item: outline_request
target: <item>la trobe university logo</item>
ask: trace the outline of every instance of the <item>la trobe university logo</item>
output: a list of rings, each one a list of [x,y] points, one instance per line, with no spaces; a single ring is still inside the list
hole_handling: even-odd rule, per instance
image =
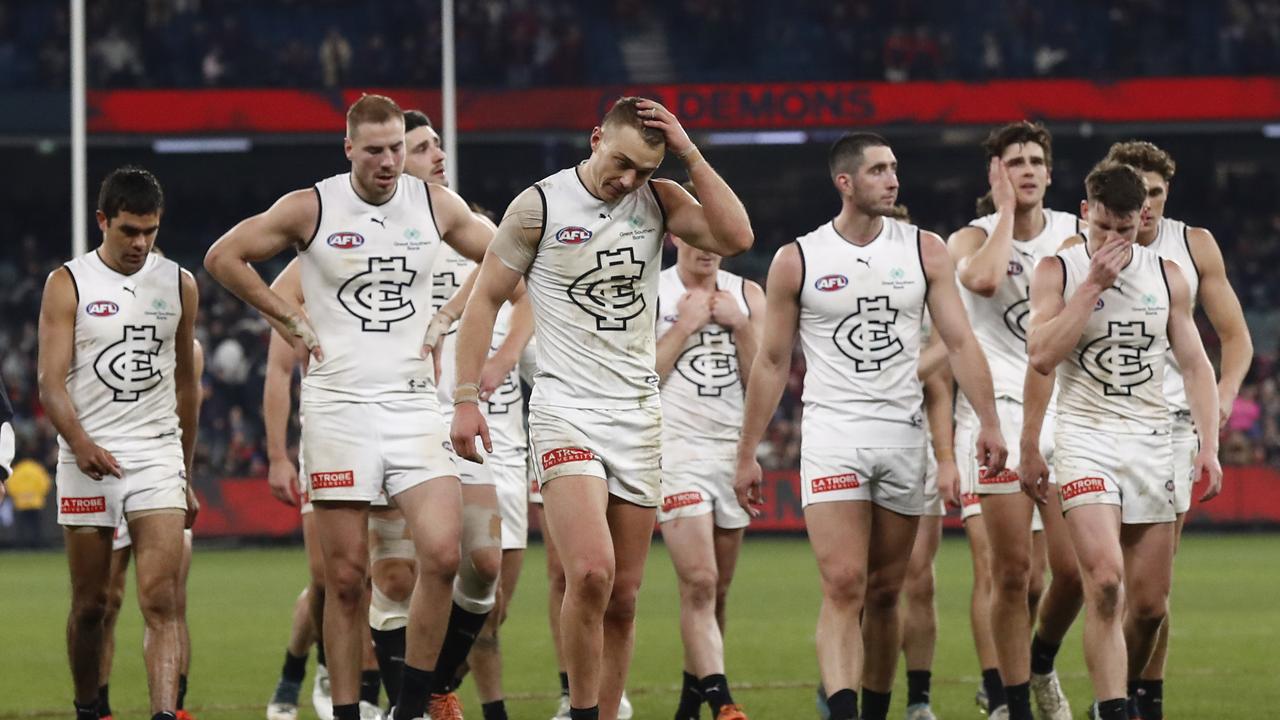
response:
[[[855,311],[842,320],[834,332],[833,339],[840,352],[854,361],[855,372],[872,372],[880,370],[883,363],[904,350],[894,326],[898,311],[890,306],[888,296],[858,297]]]
[[[647,305],[643,295],[637,291],[637,283],[641,280],[645,266],[644,262],[635,259],[633,247],[625,247],[612,250],[603,250],[596,253],[596,266],[576,278],[567,291],[573,303],[596,319],[596,329],[602,331],[626,330],[629,321],[642,313]]]
[[[113,391],[113,401],[136,402],[142,394],[152,389],[161,382],[162,376],[152,363],[160,351],[163,342],[156,337],[156,328],[150,325],[142,326],[129,325],[124,327],[122,339],[106,347],[96,358],[93,365],[94,371],[100,381]]]
[[[338,299],[346,310],[362,321],[362,331],[388,332],[392,323],[404,320],[414,315],[415,309],[413,302],[404,296],[404,291],[414,282],[417,272],[406,267],[406,257],[372,257],[368,259],[368,269],[351,277],[339,288]]]

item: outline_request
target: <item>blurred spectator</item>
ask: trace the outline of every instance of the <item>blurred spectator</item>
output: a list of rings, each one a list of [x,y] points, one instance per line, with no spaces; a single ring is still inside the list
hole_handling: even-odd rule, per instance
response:
[[[17,534],[17,543],[19,547],[35,548],[43,546],[44,542],[41,528],[43,513],[52,484],[49,472],[41,462],[30,457],[17,462],[13,467],[12,474],[6,483],[8,493],[12,498]]]
[[[322,82],[326,88],[341,87],[349,82],[352,57],[352,50],[350,44],[336,27],[331,27],[320,47],[319,54]]]

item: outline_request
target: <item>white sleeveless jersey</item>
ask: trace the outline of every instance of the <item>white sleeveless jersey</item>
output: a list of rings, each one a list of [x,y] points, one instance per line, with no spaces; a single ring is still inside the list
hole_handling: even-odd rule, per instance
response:
[[[1034,268],[1042,258],[1053,255],[1066,239],[1078,233],[1078,219],[1074,214],[1045,209],[1044,213],[1045,225],[1041,233],[1034,238],[1024,241],[1014,240],[1006,276],[991,297],[984,297],[959,285],[960,293],[975,335],[986,356],[992,374],[995,397],[1022,402],[1025,374],[1028,361],[1026,342],[1029,313],[1029,289]],[[957,422],[976,427],[977,417],[967,397],[961,394],[957,399]],[[997,222],[997,215],[991,214],[972,220],[968,226],[979,228],[989,237]]]
[[[545,205],[544,226],[535,257],[525,276],[533,304],[537,342],[537,372],[530,404],[591,409],[622,409],[659,405],[658,378],[655,369],[655,328],[657,289],[666,216],[651,182],[610,205],[589,193],[573,167],[549,176],[535,185]]]
[[[1149,249],[1134,244],[1132,258],[1112,286],[1101,294],[1078,342],[1058,368],[1057,429],[1065,429],[1140,434],[1169,433],[1170,415],[1163,391],[1167,329],[1170,298],[1161,258]],[[1064,266],[1064,299],[1068,301],[1088,276],[1090,259],[1085,242],[1057,253]]]
[[[1191,305],[1195,307],[1200,279],[1198,270],[1190,251],[1188,235],[1189,227],[1183,222],[1163,217],[1158,226],[1156,239],[1147,247],[1163,258],[1173,260],[1179,267],[1188,285]],[[1172,411],[1189,411],[1182,373],[1170,348],[1167,352],[1164,385],[1164,393]]]
[[[807,365],[803,396],[803,439],[812,447],[915,447],[924,443],[921,384],[916,376],[922,339],[921,330],[927,287],[920,246],[920,231],[916,226],[884,217],[882,230],[872,242],[860,248],[841,237],[830,222],[796,241],[802,257],[803,274],[800,295],[799,333]]]
[[[664,459],[679,461],[706,458],[725,458],[734,456],[743,418],[744,392],[738,365],[737,348],[732,331],[710,321],[687,339],[661,389]],[[659,314],[657,334],[661,338],[678,320],[677,306],[686,289],[676,266],[661,271],[659,282]],[[716,288],[731,293],[744,313],[750,313],[745,296],[745,279],[721,269],[716,276]]]
[[[373,205],[360,198],[353,189],[349,172],[320,181],[315,187],[320,204],[320,217],[313,241],[301,252],[301,278],[307,310],[324,354],[323,361],[313,361],[302,383],[304,396],[315,400],[347,402],[380,402],[417,398],[436,404],[432,362],[421,358],[421,345],[432,310],[432,268],[441,243],[425,182],[402,174],[395,194],[382,205]]]
[[[176,368],[175,340],[182,312],[181,269],[175,262],[151,253],[140,270],[125,276],[108,267],[94,250],[67,263],[77,294],[73,355],[65,383],[80,424],[93,441],[123,461],[148,454],[147,459],[167,456],[182,458],[174,373]],[[59,436],[60,462],[74,462],[74,457],[66,440]]]
[[[518,368],[513,368],[501,386],[480,407],[488,423],[494,450],[492,459],[505,464],[524,465],[527,443],[523,417],[523,396],[520,385]],[[458,253],[447,244],[438,255],[435,267],[435,290],[433,310],[438,311],[452,296],[478,265]],[[456,323],[447,331],[442,345],[441,372],[437,392],[446,426],[453,421],[453,396],[457,383],[456,369],[457,327]],[[511,303],[504,303],[497,314],[491,342],[490,355],[497,351],[510,331],[512,308]]]

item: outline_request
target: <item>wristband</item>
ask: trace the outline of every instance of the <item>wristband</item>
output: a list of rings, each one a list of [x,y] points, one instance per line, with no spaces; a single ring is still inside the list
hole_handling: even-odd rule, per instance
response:
[[[697,146],[695,145],[685,152],[676,154],[685,164],[687,170],[690,170],[698,164],[705,160]]]
[[[453,403],[455,406],[459,404],[468,403],[479,405],[480,397],[479,387],[477,383],[464,383],[456,386],[454,392]]]

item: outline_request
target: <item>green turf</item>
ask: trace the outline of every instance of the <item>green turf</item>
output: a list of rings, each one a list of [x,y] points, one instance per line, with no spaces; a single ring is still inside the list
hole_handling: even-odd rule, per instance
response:
[[[1280,700],[1277,649],[1280,645],[1280,586],[1276,581],[1278,538],[1273,535],[1188,536],[1179,557],[1173,601],[1176,619],[1166,704],[1175,718],[1268,718]],[[198,550],[188,595],[194,662],[188,704],[200,720],[260,718],[280,669],[292,600],[304,584],[305,564],[300,549]],[[737,698],[755,718],[813,718],[812,684],[817,676],[812,637],[819,592],[811,553],[802,539],[751,540],[745,548],[730,600],[727,670]],[[69,675],[62,641],[69,591],[61,554],[0,554],[0,718],[71,716]],[[663,547],[655,544],[642,595],[630,689],[638,720],[672,716],[681,664],[674,575]],[[541,549],[533,547],[503,638],[510,717],[544,720],[550,716],[557,686],[553,654],[545,622],[546,586]],[[972,702],[978,674],[967,622],[969,565],[963,540],[948,538],[938,559],[940,635],[934,672],[934,708],[941,718],[977,717]],[[119,719],[146,718],[140,622],[131,586],[119,627],[119,648],[112,685],[113,704]],[[1090,695],[1076,627],[1058,660],[1067,691],[1081,717]],[[461,694],[472,718],[480,714],[470,683]],[[905,690],[899,684],[891,717],[901,717]],[[306,702],[301,717],[314,718]]]

